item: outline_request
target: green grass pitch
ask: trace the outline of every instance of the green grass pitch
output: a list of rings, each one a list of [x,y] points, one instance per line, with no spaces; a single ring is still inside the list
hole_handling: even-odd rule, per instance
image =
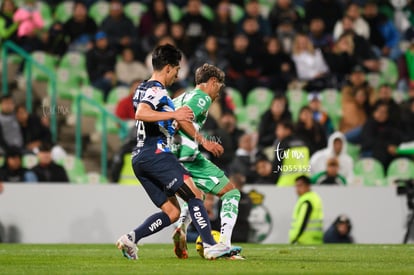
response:
[[[73,244],[50,245],[26,244],[0,244],[0,274],[128,274],[261,274],[414,274],[414,245],[331,245],[307,246],[243,244],[243,254],[247,260],[229,260],[223,259],[212,261],[202,259],[195,250],[195,245],[190,243],[190,257],[185,260],[177,259],[172,250],[172,245],[162,244],[146,244],[140,246],[139,260],[133,261],[125,259],[114,245],[103,245],[89,244],[85,245]]]

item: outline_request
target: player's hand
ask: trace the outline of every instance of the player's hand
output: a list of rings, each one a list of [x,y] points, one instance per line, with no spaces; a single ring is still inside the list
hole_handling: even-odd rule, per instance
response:
[[[221,156],[224,152],[224,148],[218,143],[206,140],[200,145],[202,145],[204,149],[211,153],[216,157],[217,157]]]
[[[192,110],[188,107],[185,106],[178,109],[174,112],[174,119],[178,121],[192,121],[194,117],[194,114]]]

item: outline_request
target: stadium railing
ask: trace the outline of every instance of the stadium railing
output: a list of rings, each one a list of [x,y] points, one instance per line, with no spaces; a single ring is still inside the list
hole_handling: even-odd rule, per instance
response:
[[[26,107],[28,112],[31,113],[33,101],[32,100],[33,93],[32,86],[32,67],[34,66],[46,74],[50,82],[51,91],[51,95],[50,116],[51,121],[50,124],[53,142],[57,142],[57,119],[55,110],[57,110],[57,96],[56,81],[56,77],[55,73],[46,67],[34,60],[30,54],[20,47],[14,43],[10,41],[5,41],[2,46],[1,52],[2,62],[2,86],[3,94],[6,95],[8,94],[8,78],[7,61],[9,53],[9,50],[23,58],[26,65],[25,66],[27,69],[25,76],[26,76]]]
[[[107,178],[107,150],[108,146],[107,135],[107,119],[111,120],[118,124],[120,129],[119,134],[120,139],[123,140],[127,137],[128,133],[128,126],[126,122],[117,117],[106,109],[101,103],[97,102],[90,98],[82,94],[78,94],[75,99],[76,109],[76,128],[75,139],[76,143],[75,145],[76,157],[81,158],[82,152],[82,102],[90,105],[98,110],[102,117],[101,121],[102,125],[101,127],[102,131],[101,150],[101,174]]]

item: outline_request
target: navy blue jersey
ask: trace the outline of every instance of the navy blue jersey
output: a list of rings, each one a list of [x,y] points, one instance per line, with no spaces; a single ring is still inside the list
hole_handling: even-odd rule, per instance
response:
[[[165,88],[159,81],[144,81],[136,89],[133,99],[134,110],[136,111],[138,104],[144,103],[149,105],[154,110],[160,112],[170,112],[174,111],[174,105]],[[169,151],[168,145],[171,138],[175,132],[175,128],[173,124],[173,120],[160,121],[156,122],[146,122],[137,120],[136,124],[137,130],[137,148],[143,147],[148,140],[147,144],[153,144],[155,138],[159,149],[163,151]]]

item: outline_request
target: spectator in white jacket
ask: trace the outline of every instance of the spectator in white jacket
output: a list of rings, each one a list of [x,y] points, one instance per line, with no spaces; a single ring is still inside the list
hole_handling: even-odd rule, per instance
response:
[[[318,78],[322,77],[329,72],[328,66],[327,65],[320,50],[313,47],[312,43],[307,35],[303,34],[297,34],[294,41],[292,52],[292,58],[294,62],[296,67],[299,80],[304,81],[309,81]]]
[[[357,3],[350,3],[346,10],[345,15],[346,16],[352,19],[353,23],[353,28],[356,33],[357,34],[363,37],[368,40],[369,40],[370,34],[370,29],[368,23],[362,18],[360,8]],[[333,35],[334,35],[334,39],[336,40],[343,34],[344,30],[343,26],[342,19],[336,22]]]
[[[339,163],[339,173],[345,177],[348,183],[351,183],[353,178],[353,161],[351,157],[347,152],[347,143],[344,135],[340,132],[335,132],[328,138],[328,144],[327,148],[317,151],[311,156],[310,162],[311,170],[311,174],[314,175],[325,170],[326,170],[326,164],[329,159],[336,157]]]

